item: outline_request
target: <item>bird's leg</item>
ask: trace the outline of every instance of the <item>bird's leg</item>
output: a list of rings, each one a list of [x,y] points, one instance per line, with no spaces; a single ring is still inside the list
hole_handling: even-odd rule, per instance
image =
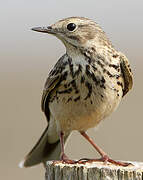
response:
[[[69,158],[65,155],[64,148],[64,133],[62,132],[60,132],[60,137],[61,151],[61,160],[64,161],[68,159]]]
[[[60,138],[61,150],[61,158],[62,162],[72,164],[77,162],[73,160],[71,160],[66,156],[66,155],[64,151],[64,134],[61,130],[60,134]]]
[[[80,134],[86,138],[90,143],[97,151],[101,156],[103,159],[104,157],[105,162],[107,158],[108,160],[108,157],[106,153],[99,147],[95,144],[91,138],[84,132],[80,132]]]
[[[99,159],[83,159],[79,160],[79,162],[83,160],[88,161],[88,162],[91,161],[91,162],[94,161],[101,161],[107,163],[105,162],[109,162],[113,164],[122,166],[126,166],[130,165],[130,163],[126,163],[117,161],[110,159],[108,155],[98,146],[94,143],[92,139],[84,132],[83,131],[79,133],[86,138],[90,143],[97,151],[101,156],[101,158]]]

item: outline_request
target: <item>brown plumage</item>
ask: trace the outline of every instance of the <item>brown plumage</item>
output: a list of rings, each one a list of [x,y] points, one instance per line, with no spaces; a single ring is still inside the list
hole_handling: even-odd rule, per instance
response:
[[[20,166],[28,167],[42,162],[44,163],[49,160],[59,160],[61,156],[62,162],[72,163],[76,162],[68,159],[64,152],[64,141],[66,140],[73,130],[77,130],[92,144],[102,157],[100,160],[107,161],[120,165],[126,165],[128,164],[117,162],[112,160],[89,138],[85,132],[88,129],[96,126],[103,119],[110,115],[118,106],[122,98],[132,87],[133,80],[132,79],[132,75],[128,60],[123,54],[114,49],[114,48],[104,32],[98,24],[89,19],[81,17],[72,17],[61,20],[51,26],[40,28],[33,28],[34,31],[48,33],[54,35],[62,41],[66,48],[66,52],[58,61],[50,73],[44,87],[41,105],[43,113],[44,112],[48,122],[48,126],[39,141],[27,156]]]

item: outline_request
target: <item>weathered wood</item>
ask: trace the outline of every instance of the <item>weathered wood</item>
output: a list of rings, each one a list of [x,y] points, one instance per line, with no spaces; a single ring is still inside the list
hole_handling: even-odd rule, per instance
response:
[[[117,166],[109,163],[105,164],[101,162],[97,162],[82,164],[65,164],[60,162],[54,163],[51,161],[46,163],[46,169],[45,180],[142,180],[143,178],[143,163],[139,162],[131,162],[132,164],[127,167]]]

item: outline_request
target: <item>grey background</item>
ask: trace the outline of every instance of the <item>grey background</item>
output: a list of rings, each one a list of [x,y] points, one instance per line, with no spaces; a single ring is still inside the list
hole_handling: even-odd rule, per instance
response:
[[[99,1],[89,0],[74,0],[70,1],[64,0],[44,0],[40,1],[30,0],[12,0],[1,1],[0,2],[0,124],[0,179],[6,180],[7,179],[31,179],[35,180],[44,179],[44,170],[42,165],[28,169],[18,169],[18,163],[32,147],[40,136],[46,126],[46,119],[40,109],[40,103],[43,86],[49,71],[56,62],[59,57],[65,52],[65,48],[60,41],[49,35],[30,31],[30,27],[49,25],[64,17],[75,16],[82,16],[90,18],[99,23],[103,28],[116,48],[125,53],[129,59],[134,73],[134,89],[124,98],[116,112],[108,118],[98,127],[98,131],[93,130],[89,130],[89,135],[94,138],[95,142],[103,148],[111,157],[115,159],[143,161],[142,151],[143,151],[142,135],[143,117],[142,119],[143,97],[142,91],[143,87],[142,82],[143,50],[142,46],[143,42],[143,0],[138,0],[134,1],[126,0],[114,1],[116,0],[103,0]],[[67,146],[66,152],[71,158],[90,157],[97,157],[97,153],[93,149],[78,133],[74,133]]]

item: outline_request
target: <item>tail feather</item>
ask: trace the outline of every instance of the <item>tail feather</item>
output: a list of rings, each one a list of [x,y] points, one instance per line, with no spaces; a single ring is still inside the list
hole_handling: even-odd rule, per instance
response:
[[[24,161],[23,161],[18,165],[21,167],[28,167],[36,165],[42,162],[44,163],[49,160],[59,160],[60,158],[61,149],[60,148],[60,142],[59,140],[56,142],[52,144],[48,143],[48,126],[43,133],[40,139],[39,140],[30,152],[25,158]],[[66,140],[68,136],[64,139]]]

